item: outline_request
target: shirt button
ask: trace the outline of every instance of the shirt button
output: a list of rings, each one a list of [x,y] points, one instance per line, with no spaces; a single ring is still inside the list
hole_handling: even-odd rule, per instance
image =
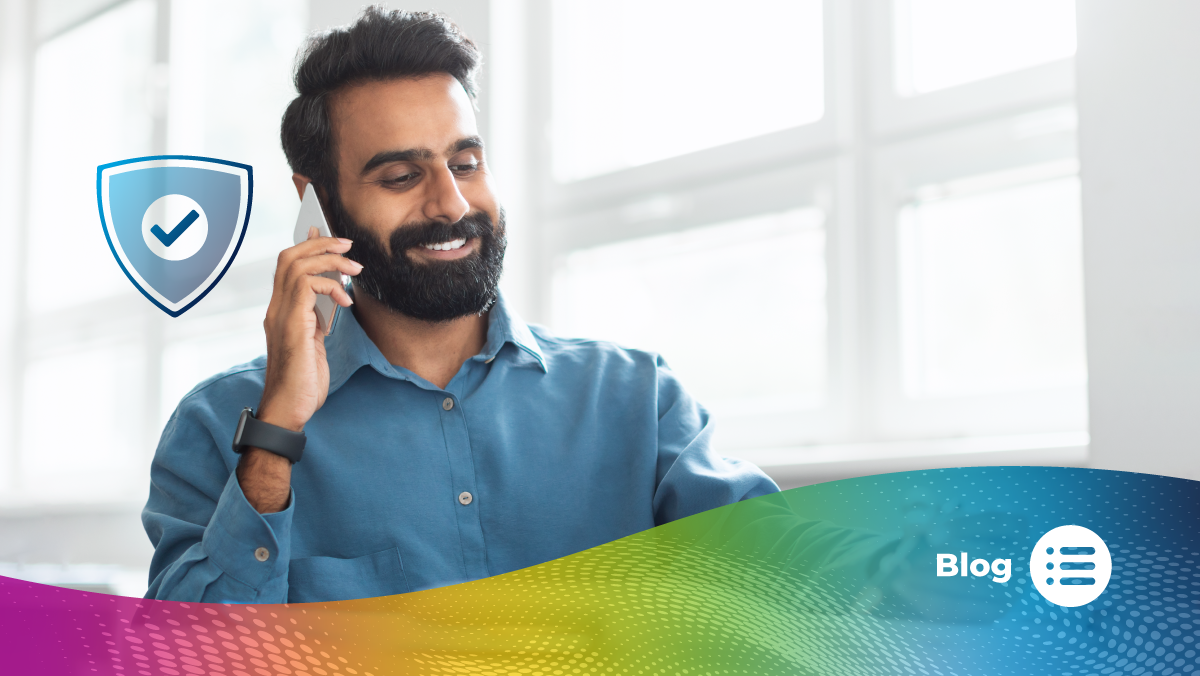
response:
[[[264,562],[268,560],[270,556],[270,553],[268,549],[264,547],[260,547],[255,550],[254,555],[256,559],[260,562]]]
[[[447,396],[442,403],[443,410],[449,411],[453,408],[454,404],[453,399]]]
[[[464,491],[459,494],[458,499],[460,503],[465,506],[471,504],[473,500],[473,497],[471,493]]]

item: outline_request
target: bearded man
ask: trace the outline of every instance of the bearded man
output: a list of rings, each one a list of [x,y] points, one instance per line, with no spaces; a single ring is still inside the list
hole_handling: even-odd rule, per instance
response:
[[[656,355],[597,341],[560,338],[520,320],[498,290],[505,247],[504,213],[497,200],[473,109],[479,50],[447,19],[437,15],[368,8],[355,24],[311,38],[294,73],[298,95],[284,114],[281,137],[299,195],[313,184],[336,237],[311,237],[280,254],[264,326],[268,354],[202,382],[181,401],[160,438],[143,522],[155,548],[148,597],[199,602],[277,603],[338,600],[394,594],[462,582],[538,564],[708,509],[779,490],[757,467],[713,453],[709,418]],[[320,293],[341,305],[328,337],[319,327],[313,304]],[[348,287],[320,274],[332,270],[353,278]]]

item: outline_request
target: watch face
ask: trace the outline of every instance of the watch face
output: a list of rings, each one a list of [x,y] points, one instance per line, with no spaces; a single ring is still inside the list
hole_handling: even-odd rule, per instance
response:
[[[232,445],[234,453],[240,453],[241,440],[246,421],[250,414],[250,408],[245,408],[240,415],[233,439]]]

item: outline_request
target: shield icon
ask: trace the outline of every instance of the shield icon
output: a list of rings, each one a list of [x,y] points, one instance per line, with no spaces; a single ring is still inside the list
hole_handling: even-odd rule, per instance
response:
[[[127,277],[144,296],[170,316],[177,317],[201,300],[220,280],[231,265],[244,238],[250,216],[253,182],[251,166],[213,158],[168,155],[129,159],[102,165],[97,168],[97,195],[102,224],[110,249]]]

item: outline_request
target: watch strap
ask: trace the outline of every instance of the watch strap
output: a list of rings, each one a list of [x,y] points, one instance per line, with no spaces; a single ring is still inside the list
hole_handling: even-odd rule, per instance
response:
[[[301,432],[296,432],[255,419],[253,409],[245,408],[242,413],[233,443],[234,453],[241,453],[248,447],[258,448],[285,457],[294,464],[301,459],[306,442],[306,436]]]

